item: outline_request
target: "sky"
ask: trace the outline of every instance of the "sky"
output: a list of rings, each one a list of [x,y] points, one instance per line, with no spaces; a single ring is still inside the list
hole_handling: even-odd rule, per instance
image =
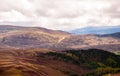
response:
[[[56,30],[72,30],[80,28],[94,26],[92,27],[105,26],[120,26],[120,0],[0,0],[0,25],[11,25],[22,26],[43,27]]]

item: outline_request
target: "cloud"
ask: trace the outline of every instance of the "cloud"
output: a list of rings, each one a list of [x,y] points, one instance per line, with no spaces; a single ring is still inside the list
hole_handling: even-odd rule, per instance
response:
[[[73,29],[85,27],[90,26],[109,26],[120,25],[120,8],[119,1],[111,0],[19,0],[21,1],[15,0],[1,0],[0,5],[0,24],[6,24],[24,26],[38,26],[52,29],[61,30],[73,30]]]
[[[120,1],[114,2],[116,1],[112,1],[112,5],[111,8],[110,8],[106,10],[105,9],[106,14],[107,14],[112,18],[120,18],[120,3],[119,5]]]

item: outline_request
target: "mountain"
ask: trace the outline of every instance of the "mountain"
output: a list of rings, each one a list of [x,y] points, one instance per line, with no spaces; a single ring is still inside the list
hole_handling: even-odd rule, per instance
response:
[[[103,26],[99,27],[88,27],[77,29],[70,31],[68,32],[75,34],[109,34],[113,33],[120,32],[119,28],[120,30],[120,26],[110,26],[112,27],[108,26],[102,27]]]
[[[90,48],[99,48],[110,51],[116,51],[120,50],[119,48],[120,42],[120,38],[111,37],[115,35],[116,36],[115,34],[112,34],[112,36],[108,37],[106,33],[106,36],[101,36],[92,34],[82,35],[76,35],[72,34],[62,31],[56,30],[52,30],[40,27],[24,27],[12,26],[2,25],[4,26],[0,26],[0,49],[22,49],[39,48],[45,48],[47,49],[58,50],[56,51],[61,50],[71,49]],[[115,46],[114,48],[109,46]]]

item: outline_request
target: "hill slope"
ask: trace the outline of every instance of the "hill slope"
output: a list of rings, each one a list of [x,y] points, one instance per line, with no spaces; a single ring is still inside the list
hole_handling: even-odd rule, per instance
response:
[[[0,76],[80,76],[87,73],[88,74],[95,71],[99,71],[99,73],[96,72],[91,75],[92,76],[101,76],[105,74],[112,73],[118,73],[120,70],[120,69],[116,69],[120,67],[119,62],[120,64],[120,57],[116,55],[103,50],[94,49],[84,50],[69,50],[62,52],[50,52],[44,53],[40,51],[45,49],[42,49],[37,51],[29,50],[1,50],[0,53]],[[102,71],[101,71],[97,69],[102,68]],[[88,76],[90,75],[85,75]],[[114,70],[116,71],[113,71]]]

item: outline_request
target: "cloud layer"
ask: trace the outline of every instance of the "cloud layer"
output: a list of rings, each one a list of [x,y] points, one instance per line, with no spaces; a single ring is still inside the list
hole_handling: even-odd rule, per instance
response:
[[[73,29],[85,27],[90,26],[109,26],[120,25],[120,2],[119,0],[115,1],[117,0],[0,0],[0,24],[18,25],[25,26],[38,26],[52,29],[61,30],[73,30]]]

